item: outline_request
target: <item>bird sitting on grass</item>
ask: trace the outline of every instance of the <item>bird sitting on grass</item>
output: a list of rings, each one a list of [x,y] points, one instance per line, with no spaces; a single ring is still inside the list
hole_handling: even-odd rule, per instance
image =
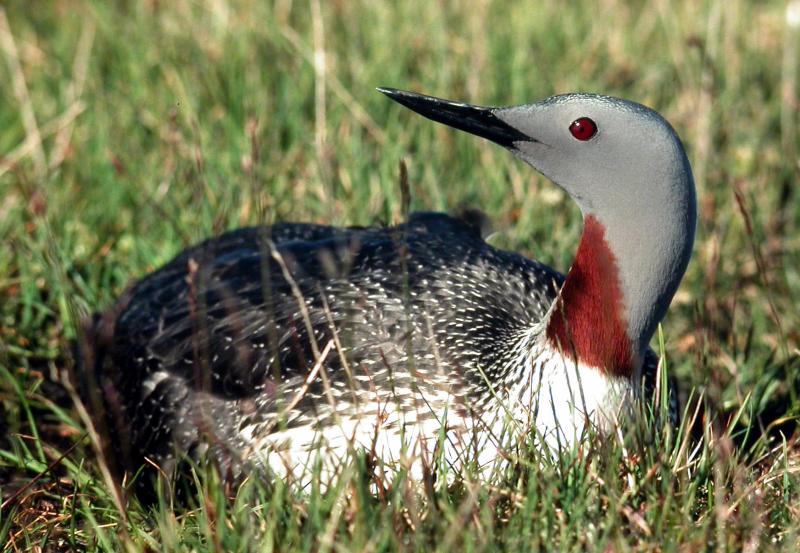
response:
[[[518,107],[486,108],[381,87],[386,96],[431,119],[495,142],[561,186],[581,208],[585,225],[574,261],[566,276],[545,265],[487,244],[474,218],[431,213],[412,214],[406,223],[386,228],[340,228],[299,223],[281,223],[232,231],[190,248],[136,284],[106,315],[97,316],[87,330],[81,354],[83,371],[97,380],[95,405],[124,469],[136,470],[146,459],[169,474],[181,457],[212,458],[227,475],[252,467],[306,485],[314,472],[324,479],[334,476],[353,452],[365,451],[382,476],[402,467],[418,478],[436,457],[456,472],[468,464],[486,472],[507,458],[514,445],[529,438],[547,452],[580,443],[589,429],[606,435],[636,398],[653,392],[658,357],[647,346],[669,305],[690,260],[696,221],[695,189],[690,164],[677,134],[657,112],[629,101],[590,94],[566,94]]]

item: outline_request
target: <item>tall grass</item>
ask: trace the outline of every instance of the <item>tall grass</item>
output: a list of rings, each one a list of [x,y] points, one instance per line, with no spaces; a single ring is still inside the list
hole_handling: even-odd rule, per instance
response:
[[[629,2],[615,0],[564,2],[309,2],[228,0],[115,2],[55,0],[48,3],[7,2],[0,6],[0,418],[5,430],[0,437],[0,541],[10,549],[390,551],[399,550],[794,550],[800,542],[800,333],[800,208],[798,202],[798,2],[728,0]],[[239,490],[228,490],[203,470],[186,508],[173,510],[168,495],[154,508],[120,496],[104,473],[86,425],[61,382],[79,317],[108,305],[128,284],[198,239],[237,226],[288,219],[360,225],[401,220],[403,210],[398,163],[407,163],[412,209],[445,210],[464,204],[485,208],[499,230],[492,242],[566,270],[579,237],[581,217],[562,192],[499,149],[413,116],[374,91],[382,84],[490,105],[521,103],[556,93],[581,90],[623,96],[657,108],[674,124],[690,153],[698,186],[700,221],[693,260],[663,327],[662,346],[688,409],[682,429],[659,430],[646,415],[625,434],[554,461],[515,464],[493,485],[466,483],[450,489],[429,489],[401,480],[384,494],[376,494],[357,459],[335,488],[302,494],[277,482],[249,481]]]

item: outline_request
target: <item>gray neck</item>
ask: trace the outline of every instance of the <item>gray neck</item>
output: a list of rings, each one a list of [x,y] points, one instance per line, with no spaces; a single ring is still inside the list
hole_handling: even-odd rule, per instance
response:
[[[616,192],[612,186],[599,205],[582,206],[585,214],[592,214],[605,226],[608,243],[617,261],[627,318],[629,335],[641,359],[659,323],[664,316],[683,276],[690,258],[694,240],[696,221],[696,202],[694,182],[688,160],[682,149],[676,149],[674,157],[661,165],[651,163],[645,167],[632,162],[621,176],[632,182],[650,183],[657,182],[658,186],[624,187],[624,192]]]

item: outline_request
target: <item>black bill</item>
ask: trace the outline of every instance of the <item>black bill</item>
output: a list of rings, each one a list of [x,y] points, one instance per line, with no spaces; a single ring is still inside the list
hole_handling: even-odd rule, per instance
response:
[[[533,141],[533,139],[499,119],[494,113],[496,109],[455,102],[434,97],[390,88],[379,87],[378,90],[397,102],[427,118],[487,139],[508,148],[514,148],[514,143],[522,141]]]

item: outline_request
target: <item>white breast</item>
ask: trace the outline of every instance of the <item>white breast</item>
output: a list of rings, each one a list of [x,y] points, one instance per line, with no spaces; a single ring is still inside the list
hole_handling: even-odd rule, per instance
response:
[[[269,433],[255,440],[252,429],[243,428],[238,437],[238,449],[244,444],[243,458],[270,469],[275,475],[305,487],[311,482],[317,462],[322,485],[342,470],[354,452],[364,451],[372,455],[381,478],[388,481],[396,470],[405,468],[413,479],[421,479],[437,457],[448,466],[448,480],[452,480],[466,464],[474,462],[485,479],[517,450],[516,445],[530,437],[539,446],[551,452],[570,447],[579,442],[590,425],[603,434],[610,432],[633,393],[630,381],[605,375],[597,369],[578,364],[546,345],[527,349],[525,362],[518,365],[527,369],[523,378],[508,377],[513,386],[496,385],[491,399],[483,405],[466,405],[445,388],[433,392],[403,390],[403,409],[387,390],[375,391],[368,401],[359,402],[358,415],[339,415],[335,423],[321,431],[309,425]],[[409,393],[416,394],[415,409],[408,410]],[[354,413],[353,406],[339,405],[339,413]]]

